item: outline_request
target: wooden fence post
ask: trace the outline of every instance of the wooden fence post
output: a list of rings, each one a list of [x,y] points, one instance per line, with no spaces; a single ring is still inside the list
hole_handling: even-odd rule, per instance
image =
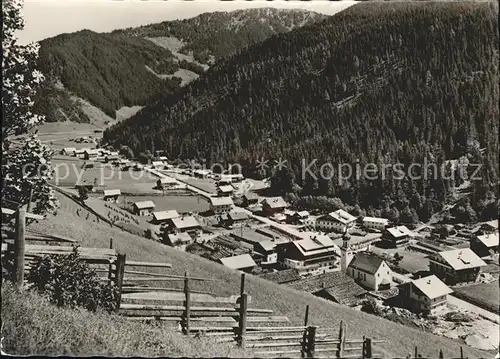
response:
[[[116,282],[115,282],[118,289],[118,297],[116,311],[118,312],[121,304],[122,290],[124,278],[126,255],[124,254],[118,254],[117,257],[115,268],[116,272],[115,277]]]
[[[301,357],[303,358],[306,356],[307,348],[307,333],[308,333],[307,329],[308,323],[309,309],[309,305],[306,305],[306,308],[304,320],[304,331],[302,341]]]
[[[314,358],[315,346],[316,331],[317,327],[315,326],[308,326],[307,331],[307,357],[310,358]]]
[[[417,346],[415,346],[414,353],[414,358],[417,358],[418,356],[418,350]]]
[[[112,266],[113,266],[111,262],[108,267],[108,281],[110,286],[112,282],[113,273],[112,268]],[[113,249],[113,240],[114,239],[110,238],[110,242],[109,247],[111,249]]]
[[[460,358],[463,359],[464,359],[463,350],[462,345],[460,348]]]
[[[27,207],[27,212],[31,212],[32,204],[33,190],[33,186],[31,183],[30,188],[30,190],[28,202]]]
[[[184,285],[185,302],[184,323],[184,330],[186,335],[190,335],[190,318],[191,302],[190,297],[189,280],[188,273],[186,270],[185,274]]]
[[[21,206],[16,213],[16,227],[15,232],[14,255],[14,266],[15,274],[14,272],[15,283],[18,289],[22,288],[24,281],[25,247],[25,237],[26,215],[26,210],[25,206]]]
[[[342,358],[344,354],[345,340],[345,334],[346,336],[345,330],[345,326],[343,321],[341,321],[340,324],[339,337],[339,341],[337,354],[337,358]]]
[[[442,349],[440,349],[439,354],[439,359],[444,359],[444,355]]]
[[[370,338],[365,338],[364,342],[363,358],[369,359],[372,358],[372,339]]]
[[[240,310],[239,325],[239,329],[240,347],[245,348],[246,341],[245,338],[246,334],[246,330],[247,312],[248,298],[246,293],[243,293],[241,297],[240,298]]]
[[[240,291],[240,297],[242,297],[245,292],[245,273],[243,273],[241,274]]]

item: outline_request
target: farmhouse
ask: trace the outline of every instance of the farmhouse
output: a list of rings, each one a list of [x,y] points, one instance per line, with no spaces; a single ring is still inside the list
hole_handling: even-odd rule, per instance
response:
[[[170,220],[172,223],[173,229],[177,232],[186,232],[190,233],[194,232],[199,233],[197,232],[201,231],[201,226],[196,219],[192,216],[184,216],[186,217],[181,217],[173,218]]]
[[[484,233],[493,233],[498,231],[498,220],[493,220],[483,224],[480,226],[480,230]]]
[[[331,272],[312,277],[304,278],[292,282],[288,282],[287,285],[297,290],[305,291],[315,295],[338,303],[344,305],[356,305],[365,295],[367,291],[357,284],[353,279],[342,272]]]
[[[133,205],[134,214],[141,216],[146,216],[151,215],[155,207],[155,205],[153,201],[148,200],[148,201],[135,202]]]
[[[392,280],[392,271],[382,258],[366,253],[358,252],[350,262],[347,268],[347,275],[355,279],[360,284],[363,286],[376,291],[380,289],[386,289],[390,287]]]
[[[62,155],[73,156],[75,155],[76,149],[75,147],[70,147],[66,148],[63,148],[60,152]]]
[[[288,205],[284,200],[282,197],[269,197],[271,198],[266,198],[263,202],[262,200],[262,205],[263,211],[266,216],[272,216],[278,213],[283,213],[285,209]]]
[[[316,224],[316,228],[324,231],[329,232],[333,231],[343,233],[345,232],[354,226],[356,218],[347,212],[341,209],[340,209],[318,218],[317,217]]]
[[[174,218],[178,218],[180,216],[178,212],[175,210],[169,210],[167,211],[161,211],[153,212],[153,223],[158,224],[164,223]]]
[[[152,161],[152,168],[157,169],[164,169],[164,165],[163,161]]]
[[[401,246],[409,241],[409,239],[411,232],[406,226],[398,226],[396,227],[388,228],[384,234],[383,236],[383,240],[387,242],[390,246],[395,247]]]
[[[86,149],[83,153],[83,158],[86,160],[93,160],[97,159],[98,155],[99,155],[99,151],[96,149]]]
[[[210,197],[210,207],[214,214],[221,214],[229,212],[232,208],[233,206],[233,202],[231,198],[229,197]]]
[[[432,275],[399,285],[399,295],[403,302],[412,310],[418,313],[422,313],[426,314],[435,315],[442,313],[446,308],[448,294],[454,292],[447,285],[434,275]]]
[[[461,283],[466,283],[475,282],[479,275],[481,267],[486,266],[486,263],[469,248],[463,248],[461,249],[457,249],[439,252],[429,256],[429,260],[430,272],[443,280],[446,284],[453,285]]]
[[[363,224],[366,229],[380,230],[384,230],[388,225],[389,224],[389,220],[384,218],[370,217],[364,217],[363,220]]]
[[[229,268],[243,271],[249,273],[256,267],[256,264],[252,257],[248,254],[243,254],[241,255],[233,256],[231,257],[221,258],[220,261],[222,264]]]
[[[187,233],[171,233],[173,234],[168,234],[166,242],[166,244],[180,250],[185,251],[187,246],[192,243],[193,243],[193,238]]]
[[[89,149],[83,148],[79,148],[81,149],[75,149],[74,154],[76,156],[80,158],[83,158],[84,154],[85,151]]]
[[[230,224],[232,225],[236,223],[244,221],[250,218],[248,216],[245,212],[241,211],[232,211],[228,213],[228,219]]]
[[[483,234],[471,239],[470,244],[470,249],[476,253],[480,257],[484,257],[492,255],[499,252],[499,233],[489,233],[487,234]]]
[[[156,185],[158,189],[162,190],[171,188],[177,185],[177,181],[174,179],[170,177],[162,177],[157,180]]]
[[[328,236],[322,235],[312,235],[303,239],[277,244],[276,248],[277,254],[277,261],[281,268],[287,269],[294,268],[298,270],[301,275],[315,275],[336,269],[340,252],[339,248]]]
[[[259,196],[256,193],[252,192],[246,192],[242,197],[242,205],[245,207],[249,207],[247,206],[253,205],[258,203]]]
[[[121,194],[121,193],[120,189],[113,189],[111,190],[104,190],[104,195],[103,197],[104,201],[109,202],[117,202],[119,197]]]
[[[232,196],[234,192],[234,188],[230,185],[222,185],[224,186],[220,186],[217,188],[217,192],[218,196]]]

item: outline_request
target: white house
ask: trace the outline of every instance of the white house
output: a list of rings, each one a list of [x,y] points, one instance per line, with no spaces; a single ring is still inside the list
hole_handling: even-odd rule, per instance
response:
[[[426,314],[436,315],[442,313],[446,310],[447,298],[448,294],[454,292],[447,285],[434,275],[430,275],[404,284],[400,286],[400,293],[407,302],[412,310],[419,313],[422,312]]]
[[[408,242],[411,235],[411,231],[405,226],[398,226],[396,227],[388,228],[384,234],[383,237],[384,240],[390,242],[391,246],[395,247],[399,246]]]
[[[316,224],[316,228],[322,230],[326,232],[338,232],[342,233],[348,230],[354,226],[356,218],[347,212],[341,209],[340,209],[318,218],[317,217]]]
[[[229,185],[222,185],[224,186],[220,186],[217,188],[217,192],[219,196],[232,196],[234,192],[234,190],[233,186]]]
[[[146,216],[150,215],[153,211],[155,207],[155,206],[154,202],[149,200],[150,201],[143,201],[137,202],[133,204],[134,212],[137,215],[142,216]]]
[[[392,271],[384,260],[377,256],[362,252],[358,252],[347,266],[347,274],[362,285],[375,291],[380,289],[389,288],[392,281]]]
[[[196,219],[192,216],[184,216],[186,217],[182,217],[172,218],[170,221],[172,222],[172,226],[175,232],[182,233],[180,232],[185,232],[197,234],[201,231],[201,226]]]
[[[99,157],[99,153],[98,149],[86,149],[83,153],[83,158],[86,160],[97,159],[98,155]]]
[[[158,179],[156,183],[157,188],[162,190],[171,188],[176,186],[177,185],[177,181],[173,178],[169,177],[162,177]]]
[[[74,147],[67,147],[69,148],[64,148],[61,150],[61,154],[69,156],[74,156],[76,151],[76,148]]]
[[[370,217],[364,217],[363,220],[363,224],[366,229],[383,230],[388,226],[389,222],[389,220],[384,218]]]
[[[254,267],[255,269],[256,264],[252,257],[248,254],[243,254],[241,255],[233,256],[231,257],[221,258],[220,261],[223,265],[232,269],[240,270],[246,272],[251,272]]]
[[[226,213],[230,212],[233,206],[233,202],[231,198],[232,197],[210,197],[210,207],[214,214],[219,214]]]

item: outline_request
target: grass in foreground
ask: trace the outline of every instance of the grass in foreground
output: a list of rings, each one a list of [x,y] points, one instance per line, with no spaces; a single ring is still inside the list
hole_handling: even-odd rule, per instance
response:
[[[206,357],[207,353],[216,357],[249,357],[248,353],[233,346],[221,344],[205,339],[189,338],[159,325],[149,325],[128,321],[116,315],[103,313],[92,313],[82,309],[70,309],[55,307],[44,298],[30,291],[18,291],[11,283],[3,282],[1,291],[2,301],[2,324],[3,350],[9,354],[24,355],[57,355],[80,356],[100,355],[105,356],[121,356]]]
[[[484,309],[495,313],[500,314],[499,305],[499,297],[500,293],[498,280],[491,283],[483,283],[475,284],[467,286],[454,288],[455,293],[453,294],[457,297],[467,301],[476,305]]]
[[[471,348],[460,342],[421,331],[388,321],[384,319],[348,308],[314,296],[249,275],[246,282],[246,291],[253,298],[250,307],[272,309],[275,315],[285,315],[296,325],[302,325],[306,305],[310,305],[309,323],[324,328],[332,328],[337,334],[340,321],[347,323],[347,339],[360,338],[365,335],[375,339],[387,340],[384,344],[376,345],[375,352],[379,352],[388,357],[404,357],[417,346],[422,354],[431,357],[437,357],[441,348],[445,357],[457,357],[460,352],[460,346],[464,346],[464,354],[470,358],[491,357],[491,353]],[[156,242],[130,234],[115,228],[111,228],[108,224],[88,222],[73,214],[77,210],[70,207],[78,205],[67,198],[59,196],[63,209],[56,217],[51,217],[27,228],[63,235],[76,239],[82,246],[107,248],[112,237],[115,248],[120,252],[126,254],[128,260],[140,260],[171,263],[173,267],[167,273],[183,275],[186,270],[190,275],[214,279],[218,281],[192,283],[193,290],[204,290],[219,295],[234,295],[239,293],[240,274],[223,266],[191,254],[179,251]],[[169,287],[182,286],[181,282],[164,284]],[[93,354],[103,354],[102,348],[96,348]],[[214,352],[206,351],[205,356],[217,356]]]

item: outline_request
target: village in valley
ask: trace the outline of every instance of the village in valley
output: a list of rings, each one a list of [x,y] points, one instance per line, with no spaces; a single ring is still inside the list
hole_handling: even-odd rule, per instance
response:
[[[68,141],[50,141],[59,153],[53,157],[54,166],[75,167],[77,175],[58,178],[57,189],[61,194],[77,197],[99,219],[124,230],[162,243],[178,250],[192,253],[230,268],[253,275],[400,323],[451,338],[463,339],[469,346],[492,351],[498,348],[498,309],[494,299],[499,279],[498,255],[499,251],[498,220],[474,224],[416,224],[392,223],[387,218],[357,217],[341,209],[326,213],[312,213],[300,208],[294,208],[281,197],[264,197],[268,182],[244,178],[241,174],[215,173],[196,165],[190,168],[171,161],[160,151],[143,163],[125,158],[121,152],[99,147],[98,133],[90,142],[70,140],[74,144],[81,142],[80,147],[61,147]],[[65,173],[59,168],[56,172],[61,176]]]

